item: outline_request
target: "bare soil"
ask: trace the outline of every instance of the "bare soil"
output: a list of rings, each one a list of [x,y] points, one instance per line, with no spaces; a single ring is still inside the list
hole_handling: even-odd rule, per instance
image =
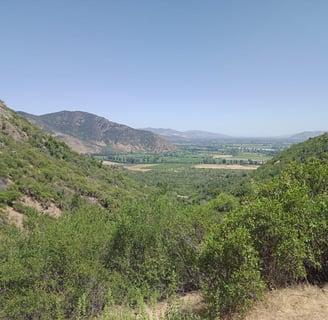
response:
[[[101,162],[103,163],[101,164],[108,166],[119,166],[122,164],[119,164],[119,163],[106,160]]]
[[[124,166],[124,168],[130,170],[130,171],[143,172],[147,172],[153,170],[149,167],[155,166],[157,164],[137,164],[139,165],[128,166]]]
[[[61,210],[54,205],[53,203],[48,203],[50,204],[46,207],[42,206],[39,202],[32,198],[27,196],[24,196],[23,198],[18,201],[25,205],[33,208],[37,210],[38,212],[47,214],[53,217],[58,218],[61,216]]]
[[[234,156],[232,155],[228,155],[220,154],[216,154],[218,155],[213,155],[214,160],[215,159],[220,159],[231,158]]]
[[[31,207],[38,211],[41,214],[47,214],[55,218],[59,218],[60,217],[62,212],[61,211],[58,207],[56,207],[54,203],[49,203],[46,207],[42,206],[39,202],[32,198],[27,196],[25,196],[20,199],[17,202],[29,207]],[[6,208],[1,211],[2,212],[7,216],[8,220],[8,222],[17,226],[18,228],[23,229],[24,215],[13,208],[8,206]]]
[[[217,169],[236,170],[255,170],[260,166],[252,165],[241,165],[233,164],[235,165],[217,164],[201,164],[193,166],[198,169]]]

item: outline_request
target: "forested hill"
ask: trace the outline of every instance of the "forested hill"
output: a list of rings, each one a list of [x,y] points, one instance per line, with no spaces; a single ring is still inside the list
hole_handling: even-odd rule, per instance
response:
[[[254,176],[263,179],[267,179],[276,176],[292,162],[296,162],[298,164],[303,163],[307,161],[312,158],[321,159],[319,160],[328,161],[328,133],[326,133],[316,137],[310,138],[307,141],[292,145],[291,147],[278,154],[265,164],[260,167],[254,174]]]
[[[120,124],[116,123],[90,113],[78,111],[63,111],[59,112],[38,116],[29,114],[22,112],[19,113],[34,124],[68,144],[73,149],[80,153],[103,153],[116,151],[121,152],[145,152],[158,153],[173,152],[177,150],[177,147],[153,133],[143,130],[139,130]]]

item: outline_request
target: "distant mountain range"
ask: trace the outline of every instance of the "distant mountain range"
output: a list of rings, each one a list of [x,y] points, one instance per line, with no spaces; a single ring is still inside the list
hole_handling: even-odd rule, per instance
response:
[[[258,141],[264,140],[281,141],[292,143],[302,142],[310,138],[318,136],[324,133],[324,131],[308,131],[287,136],[249,138],[243,137],[235,137],[222,134],[198,130],[180,131],[171,129],[155,128],[134,129],[125,125],[116,123],[90,113],[78,111],[61,111],[59,112],[46,114],[38,116],[22,112],[18,112],[35,125],[66,143],[74,150],[80,153],[88,154],[89,153],[96,154],[112,152],[141,152],[157,153],[174,152],[178,150],[177,145],[188,142],[199,142],[211,141],[234,142],[243,141],[250,139]]]
[[[325,131],[306,131],[301,133],[295,134],[290,136],[289,139],[295,142],[302,142],[310,138],[316,137],[321,135],[325,133]]]
[[[295,134],[285,136],[269,137],[235,137],[223,134],[204,131],[197,130],[183,131],[179,131],[171,129],[157,128],[145,128],[142,130],[146,130],[154,133],[174,143],[178,143],[194,141],[206,141],[210,140],[229,141],[245,140],[249,139],[262,140],[282,140],[288,142],[295,143],[302,142],[310,138],[322,135],[326,131],[307,131]]]
[[[145,152],[158,153],[173,152],[177,150],[176,146],[157,135],[149,131],[134,129],[125,125],[119,124],[90,113],[78,111],[62,111],[54,113],[46,114],[38,116],[19,111],[19,114],[28,119],[33,124],[69,145],[72,149],[80,153],[92,153],[97,154],[111,152]]]
[[[233,137],[227,135],[216,133],[198,130],[180,131],[175,130],[171,129],[157,128],[145,128],[142,130],[146,130],[154,133],[165,138],[165,139],[173,142],[177,142],[203,140],[227,140],[232,138]]]

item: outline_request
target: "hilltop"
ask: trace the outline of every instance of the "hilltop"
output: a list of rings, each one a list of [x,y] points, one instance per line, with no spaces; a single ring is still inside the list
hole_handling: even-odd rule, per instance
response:
[[[134,129],[125,125],[119,124],[90,113],[78,111],[61,111],[54,113],[46,114],[38,116],[22,112],[18,112],[30,121],[30,122],[64,142],[68,144],[72,149],[80,153],[105,154],[109,152],[136,152],[141,153],[145,152],[154,153],[164,153],[177,151],[177,147],[155,134],[148,131]]]

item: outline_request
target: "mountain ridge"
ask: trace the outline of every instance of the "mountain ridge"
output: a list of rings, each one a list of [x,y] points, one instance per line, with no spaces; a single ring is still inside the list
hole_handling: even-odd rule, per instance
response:
[[[287,135],[279,136],[241,136],[233,136],[220,133],[211,132],[203,130],[191,130],[181,131],[169,128],[156,128],[149,127],[141,129],[155,133],[174,143],[174,142],[210,140],[223,140],[221,141],[254,139],[261,140],[282,140],[294,143],[302,142],[306,140],[323,134],[328,131],[319,130],[313,131],[305,131],[297,133]]]
[[[170,141],[175,141],[182,140],[180,141],[199,140],[215,140],[219,139],[221,140],[230,139],[233,137],[223,134],[217,133],[200,130],[191,130],[181,131],[168,128],[157,128],[147,127],[149,128],[144,128],[141,130],[146,130],[154,133],[165,138]]]
[[[68,144],[72,149],[80,153],[92,153],[96,154],[110,152],[142,152],[163,153],[176,151],[177,147],[164,139],[148,131],[134,129],[125,125],[113,122],[103,117],[98,116],[91,113],[79,111],[65,111],[67,110],[37,116],[23,112],[17,112],[28,119],[30,122],[64,142]]]

